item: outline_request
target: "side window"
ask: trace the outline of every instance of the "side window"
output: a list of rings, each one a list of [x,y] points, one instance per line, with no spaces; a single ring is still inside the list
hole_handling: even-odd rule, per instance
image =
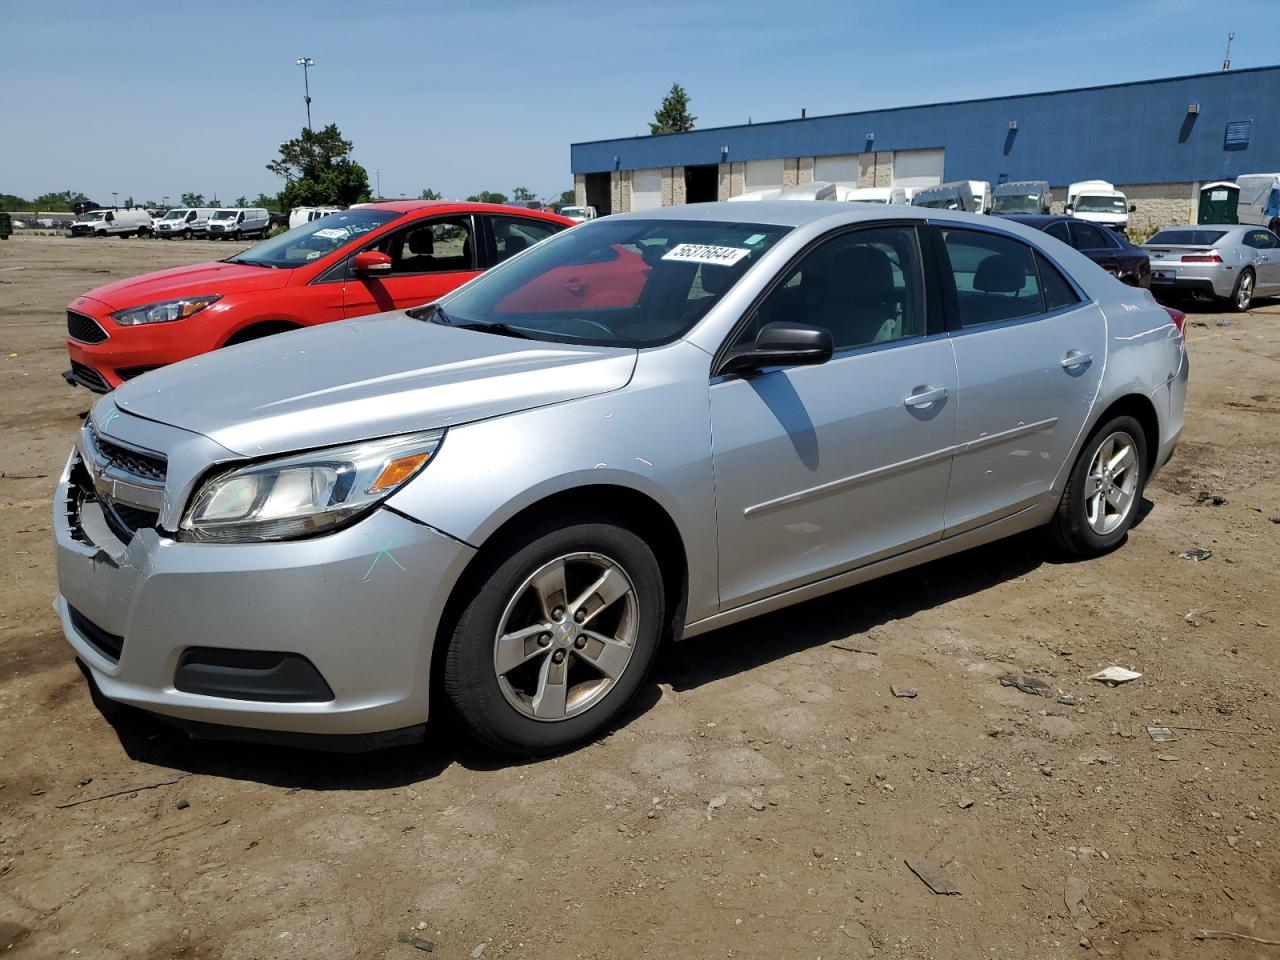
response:
[[[1270,249],[1277,246],[1277,238],[1267,230],[1256,230],[1248,232],[1244,239],[1244,243],[1252,248],[1261,249]]]
[[[1074,246],[1078,249],[1083,250],[1108,249],[1115,246],[1106,235],[1107,231],[1090,223],[1081,221],[1071,223],[1071,230],[1075,240]]]
[[[197,218],[197,213],[194,209],[187,214],[186,220],[188,222],[194,222]]]
[[[1031,247],[1011,237],[964,229],[943,229],[943,235],[957,294],[960,326],[965,328],[1034,316],[1044,312],[1044,301],[1038,280]]]
[[[1047,234],[1070,246],[1072,242],[1068,232],[1068,227],[1066,221],[1057,221],[1044,230]]]
[[[468,271],[473,269],[473,244],[470,218],[465,216],[438,219],[415,224],[394,233],[373,247],[388,254],[392,260],[391,275],[407,275],[440,272]]]
[[[760,327],[773,321],[803,322],[830,330],[836,351],[919,336],[925,334],[924,287],[917,233],[913,227],[885,227],[850,231],[821,242],[788,271],[760,305],[752,322],[737,341],[741,346],[753,341]]]
[[[1046,311],[1052,311],[1072,306],[1080,302],[1080,298],[1055,266],[1037,251],[1036,260],[1040,282],[1044,293]]]
[[[499,263],[532,245],[560,231],[562,227],[558,224],[539,220],[499,216],[490,218],[493,230],[496,250],[495,263]]]

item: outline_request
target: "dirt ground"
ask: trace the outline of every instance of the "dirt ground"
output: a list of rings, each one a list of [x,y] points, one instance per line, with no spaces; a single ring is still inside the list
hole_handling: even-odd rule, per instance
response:
[[[151,720],[126,715],[110,725],[94,705],[54,620],[50,493],[91,397],[64,384],[64,306],[76,295],[121,276],[230,254],[230,243],[15,238],[0,245],[0,524],[6,532],[0,582],[0,952],[26,958],[400,958],[421,955],[397,934],[432,940],[443,958],[895,957],[900,958],[1280,958],[1280,771],[1277,627],[1280,615],[1280,455],[1280,304],[1247,314],[1195,313],[1190,320],[1191,389],[1182,447],[1148,491],[1149,510],[1122,549],[1091,563],[1056,563],[1031,536],[995,545],[666,649],[638,705],[604,741],[540,763],[501,763],[439,726],[427,746],[351,757],[187,741]],[[1111,689],[1085,678],[1110,663],[1141,671],[1141,680]],[[1047,700],[997,682],[1007,672],[1043,677],[1053,688]],[[959,894],[934,895],[905,861],[942,876]],[[1172,726],[1176,742],[1154,743],[1145,727]],[[1200,563],[1176,555],[1195,545],[1214,552]],[[918,689],[912,699],[893,697],[890,685]],[[1227,501],[1194,505],[1202,489]]]

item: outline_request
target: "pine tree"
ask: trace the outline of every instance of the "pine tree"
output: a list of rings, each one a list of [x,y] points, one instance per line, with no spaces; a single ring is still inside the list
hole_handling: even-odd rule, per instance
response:
[[[655,121],[650,123],[650,134],[656,134],[691,131],[697,118],[689,113],[689,95],[679,83],[674,83],[660,106],[654,115]]]

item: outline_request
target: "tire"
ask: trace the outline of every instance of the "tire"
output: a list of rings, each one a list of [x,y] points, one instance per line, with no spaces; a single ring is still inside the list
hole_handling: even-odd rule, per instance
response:
[[[141,228],[137,231],[136,236],[141,239],[146,239],[150,237],[151,233],[150,228]]]
[[[1123,542],[1135,519],[1147,477],[1147,454],[1145,434],[1139,422],[1131,416],[1121,415],[1108,420],[1094,429],[1073,466],[1056,513],[1048,525],[1047,532],[1051,543],[1065,553],[1079,557],[1099,556],[1115,548]],[[1093,468],[1104,447],[1112,444],[1111,462],[1122,456],[1121,464],[1099,477]],[[1094,492],[1100,490],[1118,490],[1117,499],[1124,501],[1119,506],[1103,493]],[[1128,447],[1129,455],[1124,457],[1123,447]]]
[[[1252,268],[1246,268],[1241,273],[1232,292],[1229,302],[1230,309],[1234,312],[1246,312],[1251,306],[1254,290],[1254,274]]]
[[[182,237],[183,241],[192,239],[193,234],[191,228],[185,228],[182,232]]]
[[[444,694],[477,740],[500,753],[535,755],[560,751],[602,733],[639,688],[652,665],[659,644],[664,608],[662,577],[654,553],[642,539],[628,529],[606,520],[556,518],[531,530],[492,559],[474,580],[450,639],[443,666]],[[499,644],[499,634],[526,633],[520,640]],[[589,590],[600,583],[616,585],[604,590],[609,600]],[[592,665],[597,658],[611,661],[607,672]],[[511,664],[500,675],[499,653]]]

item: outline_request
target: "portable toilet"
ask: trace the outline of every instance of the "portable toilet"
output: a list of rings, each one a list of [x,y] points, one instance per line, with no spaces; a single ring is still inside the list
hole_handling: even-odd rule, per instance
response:
[[[1236,183],[1223,181],[1204,185],[1200,191],[1197,224],[1238,224],[1238,204],[1240,189]]]

